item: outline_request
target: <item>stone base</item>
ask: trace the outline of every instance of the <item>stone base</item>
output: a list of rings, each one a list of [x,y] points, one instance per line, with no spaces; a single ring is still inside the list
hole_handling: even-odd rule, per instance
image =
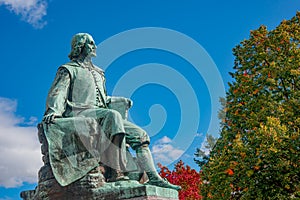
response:
[[[71,188],[67,186],[60,189],[55,187],[55,193],[52,189],[52,195],[47,195],[45,194],[39,195],[37,190],[22,191],[21,196],[24,200],[33,200],[46,199],[53,200],[51,199],[76,200],[119,200],[123,199],[130,200],[178,200],[178,193],[176,190],[149,185],[140,184],[136,181],[119,181],[121,182],[106,183],[102,186],[98,188],[93,188],[81,190],[80,188]]]

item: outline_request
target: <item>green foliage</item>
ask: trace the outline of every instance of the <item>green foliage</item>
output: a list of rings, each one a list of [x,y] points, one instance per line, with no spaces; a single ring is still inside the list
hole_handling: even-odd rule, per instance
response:
[[[299,153],[300,147],[300,41],[300,11],[290,20],[285,20],[275,29],[269,32],[264,25],[250,33],[250,38],[243,41],[233,49],[235,60],[234,67],[235,71],[231,75],[235,81],[229,84],[230,88],[226,96],[226,104],[222,113],[222,128],[221,135],[211,153],[208,163],[202,167],[202,176],[203,184],[201,190],[204,198],[219,199],[300,199],[300,157]]]
[[[198,148],[196,149],[196,153],[194,155],[199,158],[197,159],[194,158],[195,163],[199,165],[200,168],[208,162],[210,157],[209,155],[210,155],[209,153],[213,148],[216,142],[216,138],[209,134],[207,134],[206,137],[206,139],[203,147],[202,148]]]

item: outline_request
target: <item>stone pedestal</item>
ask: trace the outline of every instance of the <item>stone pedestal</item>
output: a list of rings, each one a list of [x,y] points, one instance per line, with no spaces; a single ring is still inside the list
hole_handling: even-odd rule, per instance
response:
[[[123,199],[130,200],[178,200],[178,193],[176,190],[148,185],[139,184],[137,181],[121,181],[123,182],[106,183],[102,186],[98,188],[84,188],[74,187],[49,188],[50,194],[37,194],[40,192],[37,190],[23,191],[20,196],[25,200],[60,200],[108,200],[119,200]]]

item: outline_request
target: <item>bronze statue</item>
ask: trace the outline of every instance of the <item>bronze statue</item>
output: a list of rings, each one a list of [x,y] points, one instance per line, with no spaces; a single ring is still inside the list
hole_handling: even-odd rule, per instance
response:
[[[126,156],[126,143],[136,152],[136,157],[137,163],[142,172],[146,172],[149,179],[147,184],[170,188],[178,190],[181,187],[171,184],[160,177],[156,170],[149,147],[150,139],[146,132],[136,125],[126,120],[125,114],[112,109],[112,103],[116,101],[123,102],[126,108],[125,110],[132,106],[132,100],[122,97],[113,97],[107,96],[105,85],[105,80],[104,71],[99,68],[92,63],[91,58],[96,56],[96,46],[92,36],[86,33],[78,33],[73,37],[71,45],[72,49],[69,57],[71,61],[59,67],[54,81],[47,97],[46,109],[43,120],[44,133],[49,144],[49,154],[51,166],[55,177],[59,183],[63,186],[67,185],[79,179],[102,162],[112,168],[111,174],[106,181],[121,181],[130,179],[125,174],[128,164]]]

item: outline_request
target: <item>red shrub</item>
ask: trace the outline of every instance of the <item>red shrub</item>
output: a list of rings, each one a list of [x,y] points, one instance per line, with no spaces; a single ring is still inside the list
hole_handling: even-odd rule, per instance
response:
[[[160,169],[159,173],[162,177],[167,179],[170,183],[181,186],[182,188],[179,192],[179,199],[182,200],[195,200],[202,199],[202,197],[200,194],[200,186],[202,183],[200,176],[200,173],[193,169],[189,166],[188,165],[184,166],[184,163],[180,160],[175,166],[174,170],[170,171],[166,166],[162,166],[161,164],[157,164]]]

